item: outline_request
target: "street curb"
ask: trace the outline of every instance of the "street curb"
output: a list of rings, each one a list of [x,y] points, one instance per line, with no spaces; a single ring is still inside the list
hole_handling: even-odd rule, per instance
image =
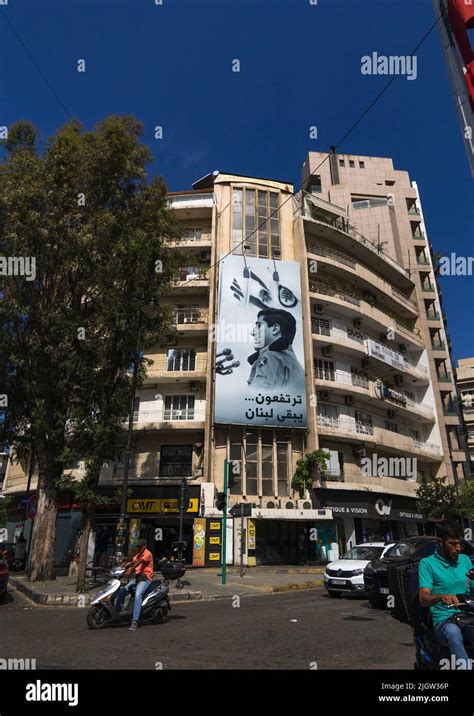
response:
[[[37,604],[44,606],[78,606],[78,600],[81,599],[82,606],[89,606],[94,595],[88,594],[71,594],[55,595],[40,593],[29,586],[18,580],[10,578],[10,586],[14,586],[15,589],[24,594],[32,601]],[[171,603],[185,601],[197,601],[202,599],[202,592],[196,591],[188,591],[181,593],[169,593],[169,599]]]
[[[226,599],[231,599],[236,595],[243,597],[258,596],[264,594],[278,593],[308,589],[312,589],[323,586],[324,580],[314,580],[305,582],[282,585],[258,586],[253,587],[254,591],[239,592],[237,587],[234,594],[225,594],[205,595],[200,591],[189,591],[178,593],[169,593],[169,599],[171,603],[179,602],[202,601],[216,601]],[[80,599],[84,607],[90,605],[91,599],[95,596],[90,594],[66,594],[60,595],[44,594],[35,590],[21,581],[14,578],[10,578],[10,585],[27,596],[31,601],[42,606],[78,606],[78,600]]]

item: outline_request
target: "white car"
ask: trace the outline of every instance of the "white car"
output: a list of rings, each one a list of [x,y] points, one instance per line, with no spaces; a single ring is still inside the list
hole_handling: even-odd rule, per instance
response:
[[[364,570],[367,564],[372,560],[381,558],[395,543],[386,544],[381,542],[369,542],[354,546],[340,559],[328,564],[324,574],[324,585],[330,597],[338,598],[345,594],[354,594],[365,595],[364,586]]]

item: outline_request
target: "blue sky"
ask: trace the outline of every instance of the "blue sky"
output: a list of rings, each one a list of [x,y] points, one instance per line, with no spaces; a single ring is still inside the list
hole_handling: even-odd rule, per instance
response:
[[[46,139],[68,119],[63,105],[88,128],[109,113],[132,113],[145,123],[145,139],[156,158],[149,172],[162,174],[170,190],[187,189],[195,179],[215,169],[299,182],[301,166],[308,150],[324,151],[336,144],[384,85],[386,77],[361,75],[361,56],[375,52],[386,55],[408,55],[435,19],[431,0],[319,0],[316,7],[307,0],[163,0],[163,6],[152,0],[14,0],[0,8],[0,126],[22,118],[31,119]],[[471,177],[460,134],[437,28],[419,50],[416,82],[399,77],[341,147],[340,152],[393,157],[396,168],[406,169],[419,185],[429,234],[435,250],[466,256],[473,253],[474,206]],[[455,359],[474,354],[473,277],[443,277],[441,283]],[[4,18],[8,17],[61,101],[54,95]],[[313,124],[318,127],[318,140],[309,140],[308,131]],[[154,126],[163,126],[163,140],[154,140]],[[77,60],[86,60],[86,73],[77,73]],[[241,73],[231,72],[232,60],[240,59]]]

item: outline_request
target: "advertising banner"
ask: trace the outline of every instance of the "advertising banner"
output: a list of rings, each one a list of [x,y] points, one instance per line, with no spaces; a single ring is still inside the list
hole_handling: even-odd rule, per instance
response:
[[[368,355],[377,359],[395,368],[401,372],[405,372],[405,361],[403,355],[396,352],[372,339],[367,339],[367,351]]]
[[[300,267],[297,262],[279,261],[232,255],[221,259],[217,324],[215,328],[216,351],[215,370],[215,422],[254,426],[307,427],[307,416],[302,319]]]

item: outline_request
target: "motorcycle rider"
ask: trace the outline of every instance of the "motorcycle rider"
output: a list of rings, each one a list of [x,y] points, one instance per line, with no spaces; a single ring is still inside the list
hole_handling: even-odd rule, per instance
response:
[[[463,612],[455,608],[459,603],[456,594],[466,594],[469,590],[469,582],[473,586],[474,572],[470,558],[465,554],[461,554],[462,546],[462,532],[459,526],[453,522],[446,521],[437,526],[437,535],[440,539],[440,544],[432,556],[420,560],[419,567],[419,599],[421,606],[430,608],[436,639],[442,644],[448,647],[460,669],[472,669],[471,663],[465,648],[461,629],[452,617]]]
[[[126,574],[130,575],[133,571],[135,576],[131,579],[125,587],[121,588],[117,596],[116,609],[120,613],[126,596],[134,586],[136,587],[132,620],[129,630],[133,631],[137,630],[141,609],[143,597],[153,578],[153,555],[147,548],[147,543],[145,539],[141,539],[138,543],[136,552],[131,561],[124,561],[123,565],[126,569]]]

